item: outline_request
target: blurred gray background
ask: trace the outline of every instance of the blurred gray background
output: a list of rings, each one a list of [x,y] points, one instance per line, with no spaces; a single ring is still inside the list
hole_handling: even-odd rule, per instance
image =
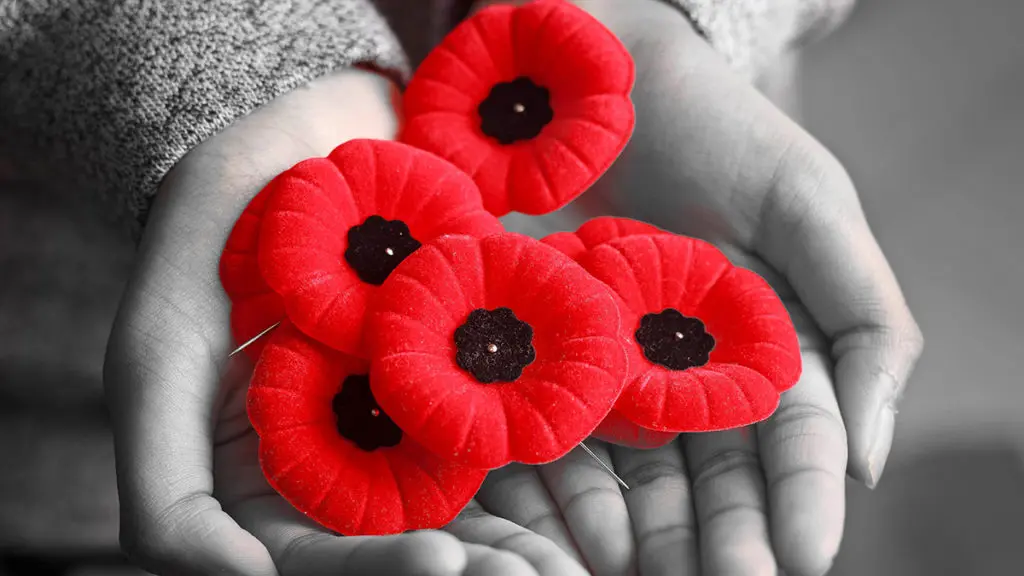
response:
[[[927,347],[898,418],[896,445],[882,484],[874,493],[850,483],[847,535],[833,574],[891,576],[1024,574],[1024,392],[1018,367],[1024,355],[1024,306],[1017,299],[1024,291],[1024,187],[1020,183],[1024,157],[1024,3],[1007,0],[861,0],[852,18],[838,33],[806,51],[798,90],[805,125],[843,160],[859,186],[868,217],[904,287],[926,335]],[[86,554],[103,564],[116,542],[116,503],[112,455],[101,399],[100,370],[106,337],[132,253],[124,238],[72,209],[56,210],[44,193],[25,194],[28,184],[0,175],[0,287],[0,550],[60,557]],[[116,574],[115,568],[79,568],[75,574]],[[31,565],[29,573],[45,574],[46,565]]]

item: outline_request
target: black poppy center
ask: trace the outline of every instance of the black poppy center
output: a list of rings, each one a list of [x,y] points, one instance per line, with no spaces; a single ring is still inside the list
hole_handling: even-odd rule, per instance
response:
[[[340,390],[333,398],[332,407],[336,417],[337,430],[341,436],[351,441],[365,452],[397,445],[402,439],[402,431],[380,407],[374,398],[370,389],[368,375],[351,375],[345,379]]]
[[[526,367],[535,360],[536,354],[532,344],[533,330],[529,324],[518,319],[510,308],[498,308],[494,310],[476,309],[470,313],[465,323],[455,331],[456,357],[457,364],[463,369],[469,372],[481,383],[510,382],[519,378]]]
[[[527,77],[523,76],[509,82],[498,83],[494,86],[486,99],[482,101],[478,107],[478,112],[481,118],[481,129],[483,133],[495,139],[502,144],[507,144],[536,137],[553,118],[553,111],[550,105],[550,95],[548,89],[536,84]]]
[[[649,361],[673,370],[682,370],[703,365],[708,363],[710,353],[715,345],[715,338],[705,330],[705,326],[700,319],[685,316],[677,310],[669,308],[659,313],[653,313],[643,316],[635,335],[636,340],[642,348],[645,356]]]
[[[371,215],[363,224],[354,226],[348,230],[348,246],[344,255],[347,262],[361,280],[369,284],[380,285],[401,262],[421,246],[420,242],[413,238],[407,225],[399,220],[388,220],[378,215]]]

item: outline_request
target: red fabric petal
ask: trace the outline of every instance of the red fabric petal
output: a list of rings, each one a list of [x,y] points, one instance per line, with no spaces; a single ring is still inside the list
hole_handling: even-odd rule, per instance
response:
[[[469,178],[447,162],[428,153],[400,143],[374,140],[352,140],[336,148],[327,158],[307,159],[279,176],[269,185],[270,195],[260,234],[259,265],[268,285],[283,296],[289,318],[307,334],[339,350],[361,356],[364,313],[378,287],[362,281],[345,260],[349,228],[362,224],[371,215],[404,222],[415,239],[424,244],[444,234],[489,235],[503,230],[499,221],[482,208],[479,191]]]
[[[287,322],[273,332],[258,363],[248,394],[248,415],[260,438],[260,463],[269,483],[294,507],[326,527],[345,535],[393,534],[415,529],[439,528],[451,521],[472,498],[487,473],[436,458],[406,435],[396,446],[365,451],[337,433],[331,401],[348,375],[366,373],[368,363],[327,348],[302,334]]]
[[[614,408],[591,435],[600,440],[641,449],[652,449],[661,447],[671,442],[678,436],[678,432],[666,432],[647,429],[633,422],[624,416]]]
[[[626,236],[589,250],[580,261],[586,269],[613,289],[623,310],[623,333],[630,359],[630,381],[614,409],[638,425],[656,431],[680,432],[719,430],[751,424],[768,417],[777,407],[780,393],[795,384],[802,366],[796,332],[784,306],[770,286],[757,274],[734,266],[713,246],[700,240],[674,235],[665,234],[650,236]],[[634,337],[640,317],[672,307],[687,316],[699,318],[716,341],[707,365],[674,371],[648,360]]]
[[[546,236],[541,241],[558,249],[575,260],[579,260],[588,250],[621,237],[636,235],[671,234],[651,224],[633,219],[607,216],[594,218],[587,221],[578,228],[576,232],[559,232]]]
[[[232,303],[230,322],[234,339],[238,345],[247,342],[268,327],[285,318],[284,302],[266,283],[260,273],[257,261],[257,252],[259,231],[269,194],[266,188],[253,198],[239,217],[228,238],[220,260],[219,271],[222,284]],[[257,359],[266,340],[260,338],[244,350],[253,359]]]
[[[498,216],[514,211],[536,215],[551,212],[574,200],[604,173],[625,146],[634,128],[634,110],[629,96],[634,80],[634,63],[625,48],[609,30],[583,10],[564,0],[537,0],[518,7],[503,5],[488,7],[462,22],[425,58],[410,81],[404,97],[406,121],[399,139],[444,157],[472,176],[482,191],[485,207]],[[525,76],[549,90],[553,118],[535,138],[504,145],[483,133],[478,108],[496,84]]]
[[[509,233],[484,238],[446,237],[420,249],[401,264],[381,288],[368,323],[368,340],[373,357],[374,393],[377,400],[400,427],[437,455],[476,467],[495,468],[514,461],[536,464],[556,460],[590,434],[611,408],[622,389],[627,366],[619,329],[619,311],[608,289],[559,252],[525,236]],[[531,325],[536,358],[514,382],[482,384],[456,363],[455,331],[475,309],[511,308],[519,319]]]

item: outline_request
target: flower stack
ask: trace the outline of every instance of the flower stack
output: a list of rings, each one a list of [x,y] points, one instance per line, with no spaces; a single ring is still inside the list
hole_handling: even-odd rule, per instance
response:
[[[397,141],[355,140],[343,143],[325,158],[307,159],[277,176],[248,204],[231,233],[221,258],[220,279],[232,302],[231,325],[237,342],[246,342],[274,327],[244,350],[257,362],[248,393],[248,415],[260,441],[260,464],[270,484],[296,508],[329,529],[345,535],[383,534],[444,526],[470,501],[489,470],[514,462],[540,465],[560,458],[589,436],[640,448],[660,447],[681,432],[717,430],[747,425],[768,417],[801,371],[797,337],[783,304],[762,277],[734,265],[712,245],[628,219],[603,217],[539,240],[504,231],[498,217],[514,211],[536,216],[558,210],[588,189],[611,165],[630,139],[634,123],[632,58],[614,35],[589,15],[565,0],[536,0],[525,5],[488,7],[465,20],[423,61],[404,92],[404,123]]]

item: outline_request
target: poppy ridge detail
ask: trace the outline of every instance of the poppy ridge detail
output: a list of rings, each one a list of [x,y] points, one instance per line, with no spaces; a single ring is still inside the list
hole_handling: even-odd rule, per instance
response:
[[[495,5],[482,9],[459,24],[429,53],[414,73],[403,96],[405,120],[398,139],[441,156],[471,175],[482,191],[485,207],[498,217],[514,211],[535,216],[555,211],[579,196],[607,170],[628,142],[636,119],[630,95],[635,73],[631,56],[615,35],[587,12],[565,0],[535,0],[519,6]]]
[[[396,427],[372,398],[372,372],[368,372],[368,362],[331,349],[300,332],[294,325],[286,321],[270,335],[256,368],[247,395],[247,412],[259,440],[260,467],[271,486],[295,508],[329,529],[347,536],[395,534],[410,530],[439,528],[451,521],[474,496],[487,472],[438,458]]]
[[[630,380],[607,421],[598,430],[599,435],[629,443],[658,444],[672,433],[719,430],[752,424],[770,416],[778,405],[780,394],[795,384],[801,372],[799,343],[787,309],[763,277],[734,265],[715,247],[700,240],[672,234],[624,236],[589,249],[581,259],[582,266],[612,289],[625,319],[623,337],[630,355]],[[642,429],[631,432],[629,422]]]
[[[469,466],[492,469],[515,461],[533,464],[547,463],[562,456],[588,436],[612,408],[625,383],[627,359],[620,333],[620,313],[608,288],[565,255],[525,235],[506,233],[480,238],[449,235],[424,246],[400,264],[383,285],[368,317],[367,339],[372,361],[374,396],[405,433],[437,455]]]
[[[267,285],[281,296],[288,318],[305,333],[342,352],[364,356],[363,339],[365,313],[371,299],[395,266],[425,243],[449,233],[483,236],[503,231],[501,223],[483,208],[479,190],[469,177],[453,165],[428,152],[394,141],[358,139],[342,143],[325,158],[314,158],[301,162],[269,183],[267,205],[260,227],[257,260],[260,272]]]

